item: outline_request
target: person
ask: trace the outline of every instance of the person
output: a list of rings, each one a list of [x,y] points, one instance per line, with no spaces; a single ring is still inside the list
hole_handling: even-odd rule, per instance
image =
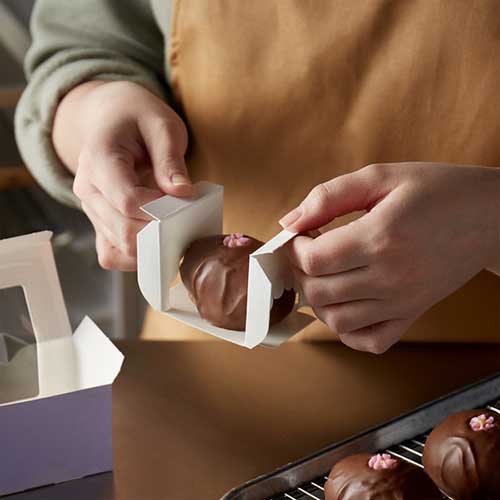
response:
[[[164,194],[190,196],[193,181],[208,180],[225,185],[225,230],[244,232],[266,240],[278,231],[277,221],[286,211],[281,226],[300,233],[287,248],[297,283],[319,320],[301,334],[301,339],[334,338],[331,331],[352,348],[381,354],[402,337],[415,340],[499,341],[500,330],[500,168],[500,73],[498,66],[500,4],[494,0],[479,3],[416,0],[355,2],[340,0],[326,2],[197,0],[76,0],[72,2],[38,0],[32,18],[33,44],[25,61],[29,82],[16,114],[16,132],[22,156],[42,186],[61,202],[81,207],[95,227],[98,259],[103,268],[130,271],[136,269],[136,233],[147,223],[139,206]],[[181,328],[164,319],[152,321],[156,330],[170,336]]]

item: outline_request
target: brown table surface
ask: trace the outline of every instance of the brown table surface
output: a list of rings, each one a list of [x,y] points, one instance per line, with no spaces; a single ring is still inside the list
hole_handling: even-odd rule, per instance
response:
[[[114,387],[114,438],[115,474],[104,474],[11,496],[12,500],[164,500],[217,500],[228,490],[241,483],[415,407],[434,398],[500,370],[500,345],[401,344],[382,356],[355,352],[339,344],[286,344],[275,350],[260,348],[251,351],[221,342],[117,342],[126,357],[123,369]]]

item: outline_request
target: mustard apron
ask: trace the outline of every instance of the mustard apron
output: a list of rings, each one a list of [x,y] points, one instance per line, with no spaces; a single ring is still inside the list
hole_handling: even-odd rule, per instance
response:
[[[183,0],[174,2],[169,52],[172,88],[191,131],[188,167],[194,180],[208,180],[225,185],[225,231],[245,232],[266,241],[280,230],[277,219],[300,203],[314,185],[373,163],[419,161],[500,166],[500,2],[496,0],[326,0]],[[440,302],[415,322],[404,339],[424,341],[500,341],[500,278],[484,271],[459,290]],[[150,311],[144,327],[145,338],[212,338]],[[326,326],[317,321],[294,339],[336,339]]]

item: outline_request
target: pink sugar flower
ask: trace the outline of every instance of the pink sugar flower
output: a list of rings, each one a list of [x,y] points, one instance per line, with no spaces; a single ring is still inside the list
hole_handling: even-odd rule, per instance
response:
[[[397,466],[398,460],[391,457],[391,455],[383,453],[385,454],[378,454],[374,455],[369,459],[368,466],[373,469],[376,470],[391,469]]]
[[[472,418],[469,423],[470,428],[475,432],[487,430],[491,429],[495,427],[495,420],[493,416],[489,416],[488,418],[486,414],[482,414]]]
[[[223,241],[224,246],[231,248],[245,246],[250,242],[250,238],[246,237],[241,233],[233,233],[226,236]]]

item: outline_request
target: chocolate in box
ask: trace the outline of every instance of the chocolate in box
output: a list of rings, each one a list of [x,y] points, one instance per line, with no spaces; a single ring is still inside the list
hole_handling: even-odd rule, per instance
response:
[[[294,237],[295,233],[284,230],[250,255],[246,327],[245,331],[230,330],[217,327],[201,318],[182,283],[175,284],[181,259],[191,242],[203,237],[221,234],[223,230],[223,186],[206,182],[200,182],[194,185],[194,195],[188,199],[165,196],[141,208],[153,219],[137,236],[138,255],[138,279],[140,288],[147,301],[154,309],[211,335],[248,348],[253,348],[259,345],[277,346],[306,327],[314,318],[300,311],[298,306],[281,322],[270,327],[270,310],[274,299],[281,297],[285,288],[291,288],[291,271],[282,250],[283,246]]]

